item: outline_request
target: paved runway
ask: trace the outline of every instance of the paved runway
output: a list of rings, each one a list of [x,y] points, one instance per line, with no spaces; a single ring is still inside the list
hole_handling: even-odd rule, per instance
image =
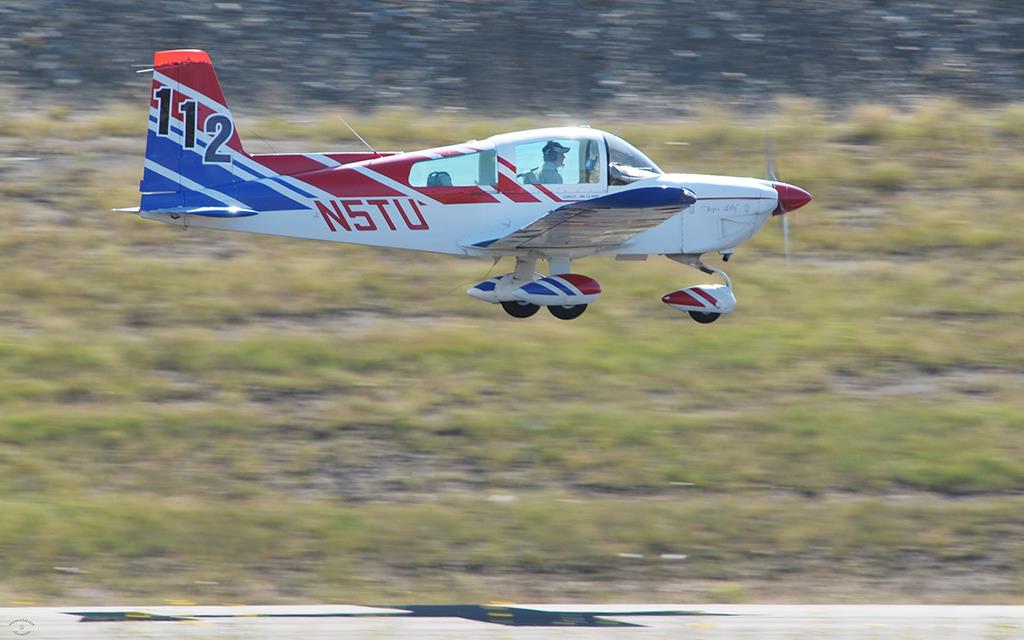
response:
[[[168,606],[0,608],[0,637],[40,640],[76,638],[231,639],[308,639],[321,638],[449,640],[476,638],[501,640],[608,639],[616,640],[821,639],[1024,640],[1024,606],[812,605],[507,605],[425,606],[388,609],[340,605],[216,607]]]

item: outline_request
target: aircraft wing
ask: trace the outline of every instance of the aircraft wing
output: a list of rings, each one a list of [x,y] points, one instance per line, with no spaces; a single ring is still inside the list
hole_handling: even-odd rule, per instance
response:
[[[474,244],[476,248],[491,250],[543,249],[588,248],[615,246],[648,229],[655,227],[696,202],[696,196],[688,189],[666,186],[650,186],[620,191],[588,200],[563,204],[527,225],[503,237]]]

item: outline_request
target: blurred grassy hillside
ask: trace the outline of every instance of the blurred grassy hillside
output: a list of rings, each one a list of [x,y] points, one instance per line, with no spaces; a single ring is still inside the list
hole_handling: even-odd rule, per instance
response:
[[[1001,602],[1024,597],[1024,264],[1020,214],[1024,190],[1024,104],[978,110],[938,98],[907,112],[869,104],[836,116],[807,101],[781,101],[762,121],[746,121],[710,104],[691,120],[635,124],[591,122],[635,142],[668,170],[762,176],[764,131],[771,132],[783,179],[811,190],[816,201],[792,216],[792,260],[785,264],[776,220],[729,263],[740,304],[737,314],[703,327],[659,302],[662,294],[705,278],[661,257],[640,264],[588,258],[575,268],[603,283],[605,297],[578,321],[512,319],[462,292],[489,271],[485,262],[164,226],[108,210],[137,204],[146,112],[119,104],[80,114],[60,106],[27,114],[6,103],[0,119],[0,595],[3,602],[99,602],[172,598],[205,602],[537,600],[900,600]],[[349,119],[378,148],[414,149],[552,122],[392,111]],[[251,152],[355,148],[333,115],[242,114],[238,124]]]

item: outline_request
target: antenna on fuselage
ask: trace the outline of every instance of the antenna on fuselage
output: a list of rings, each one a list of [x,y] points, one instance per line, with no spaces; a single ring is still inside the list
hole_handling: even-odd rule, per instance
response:
[[[356,137],[363,144],[375,155],[379,156],[380,155],[348,122],[340,115],[336,115],[337,119],[343,123]]]

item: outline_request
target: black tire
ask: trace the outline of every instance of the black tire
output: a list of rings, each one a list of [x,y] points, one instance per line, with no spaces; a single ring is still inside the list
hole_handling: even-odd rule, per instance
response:
[[[506,301],[500,303],[507,314],[516,318],[527,318],[532,316],[539,310],[540,306],[536,304],[525,303],[517,301]]]
[[[561,320],[571,320],[577,318],[585,312],[587,308],[588,304],[576,304],[578,305],[565,306],[553,305],[548,307],[548,309],[552,315]]]
[[[703,324],[709,324],[718,320],[721,315],[721,313],[709,312],[688,311],[691,318],[697,322]]]

